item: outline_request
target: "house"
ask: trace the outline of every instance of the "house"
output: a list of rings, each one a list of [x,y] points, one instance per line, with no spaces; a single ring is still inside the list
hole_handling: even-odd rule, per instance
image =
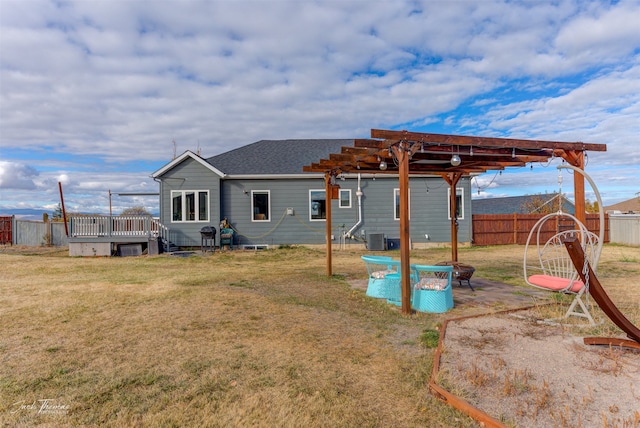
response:
[[[324,174],[303,172],[303,167],[340,151],[343,146],[353,146],[354,139],[307,139],[303,140],[263,140],[208,158],[187,151],[153,173],[152,177],[160,183],[160,222],[171,231],[171,242],[180,247],[201,246],[200,230],[206,226],[218,227],[225,218],[235,231],[235,246],[263,246],[296,244],[321,245],[326,243],[326,199]],[[393,244],[399,236],[399,184],[397,175],[348,173],[340,175],[337,180],[340,187],[338,200],[332,201],[332,238],[336,244],[369,242],[369,246],[386,238]],[[410,176],[409,181],[409,193],[411,241],[413,246],[450,241],[449,187],[441,177],[435,176]],[[458,207],[457,212],[459,242],[469,242],[471,237],[470,182],[467,176],[459,181],[457,188]]]
[[[550,205],[553,211],[558,211],[558,193],[544,194],[480,199],[473,199],[472,204],[473,214],[537,214],[531,207],[538,207]],[[562,211],[573,215],[575,212],[575,205],[563,196]]]
[[[608,206],[604,208],[605,212],[612,214],[640,214],[640,197],[636,197],[613,205]]]

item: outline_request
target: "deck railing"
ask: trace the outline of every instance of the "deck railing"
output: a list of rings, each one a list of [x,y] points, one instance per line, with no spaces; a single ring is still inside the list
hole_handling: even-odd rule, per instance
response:
[[[74,216],[70,218],[70,237],[147,237],[151,238],[156,237],[160,237],[168,240],[169,236],[169,229],[165,226],[157,219],[150,216]]]

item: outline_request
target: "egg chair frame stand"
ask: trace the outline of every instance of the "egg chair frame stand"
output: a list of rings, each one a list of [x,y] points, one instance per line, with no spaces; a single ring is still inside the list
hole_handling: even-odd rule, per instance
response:
[[[582,280],[569,255],[564,246],[564,240],[574,237],[580,243],[581,249],[593,270],[596,271],[604,240],[604,213],[600,196],[595,184],[585,172],[578,168],[568,165],[559,165],[558,169],[570,169],[583,175],[590,183],[596,195],[599,208],[599,236],[590,231],[576,216],[563,212],[561,208],[555,213],[547,214],[537,221],[530,231],[525,247],[523,265],[525,282],[531,286],[551,291],[576,295],[575,296],[563,319],[573,316],[586,319],[591,327],[597,324],[590,313],[588,297],[588,284]],[[543,227],[547,222],[561,218],[569,219],[576,226],[569,230],[559,231],[544,242],[542,235]],[[536,265],[529,264],[529,249],[535,241]],[[542,273],[530,275],[530,269]],[[561,199],[562,193],[560,188],[559,196]]]
[[[586,285],[586,289],[609,319],[624,332],[627,334],[628,339],[620,338],[594,337],[584,338],[584,343],[591,345],[618,346],[640,350],[640,329],[627,319],[624,315],[608,296],[591,266],[582,249],[582,245],[578,241],[576,237],[572,237],[564,239],[564,244],[571,259],[582,280]]]

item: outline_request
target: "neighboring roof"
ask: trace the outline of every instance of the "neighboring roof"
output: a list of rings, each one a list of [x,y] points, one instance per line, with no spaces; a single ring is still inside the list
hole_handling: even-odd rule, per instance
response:
[[[618,211],[622,213],[636,213],[640,212],[640,197],[637,197],[612,205],[604,207],[605,212],[614,211]]]
[[[339,152],[343,146],[353,146],[354,139],[303,139],[301,140],[263,140],[205,159],[210,165],[227,175],[259,176],[264,175],[304,175],[303,166],[307,165],[331,154]]]
[[[224,177],[225,174],[210,164],[206,162],[203,158],[190,151],[186,151],[158,170],[151,174],[151,177],[156,178],[161,176],[167,172],[187,159],[192,159],[199,163],[219,176]]]
[[[540,194],[536,195],[530,195],[507,197],[498,198],[472,199],[472,214],[510,214],[514,213],[523,214],[532,214],[528,211],[522,209],[534,200],[534,198],[543,198],[548,201],[557,197],[553,194]],[[575,214],[575,207],[572,202],[563,197],[563,201],[562,211],[571,214]]]

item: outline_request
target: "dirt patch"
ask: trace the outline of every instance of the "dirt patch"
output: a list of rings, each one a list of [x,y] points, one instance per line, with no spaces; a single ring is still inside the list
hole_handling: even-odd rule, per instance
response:
[[[575,336],[562,326],[536,323],[534,313],[517,312],[515,316],[507,314],[484,316],[448,322],[442,356],[439,383],[474,406],[509,426],[546,427],[584,427],[589,426],[640,427],[640,352],[583,345],[582,337]]]

